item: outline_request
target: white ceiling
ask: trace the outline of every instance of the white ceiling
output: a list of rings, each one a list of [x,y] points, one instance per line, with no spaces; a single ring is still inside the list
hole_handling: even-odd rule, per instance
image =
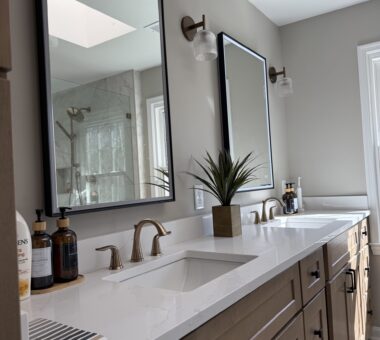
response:
[[[50,52],[51,72],[54,79],[53,84],[55,91],[90,82],[130,70],[144,70],[161,64],[160,33],[145,27],[159,20],[157,0],[78,0],[83,3],[135,28],[135,31],[90,48],[85,48],[60,39],[54,38],[50,41]],[[67,18],[67,24],[70,25],[70,18]]]
[[[365,2],[370,0],[247,0],[262,12],[273,22],[277,25],[281,26],[333,11],[354,5],[360,3]]]

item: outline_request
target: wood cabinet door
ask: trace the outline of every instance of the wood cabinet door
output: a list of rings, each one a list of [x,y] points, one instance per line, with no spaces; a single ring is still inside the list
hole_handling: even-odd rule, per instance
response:
[[[339,235],[327,243],[324,247],[324,251],[325,265],[327,276],[327,280],[332,280],[335,275],[350,261],[351,257],[356,255],[359,249],[359,229],[357,224],[355,226],[343,233]]]
[[[262,340],[272,339],[302,308],[302,303],[298,263],[275,277],[252,292],[183,338],[187,340],[210,340],[214,339],[225,340],[245,340],[249,339]]]
[[[370,336],[372,331],[373,313],[371,299],[371,289],[369,289],[367,295],[366,300],[367,304],[366,317],[366,327],[364,335],[365,335],[365,339],[370,339]]]
[[[331,281],[327,283],[327,303],[328,317],[329,339],[332,340],[338,340],[349,339],[349,328],[348,321],[349,323],[347,312],[348,312],[347,297],[346,299],[347,294],[346,291],[348,286],[347,283],[347,272],[348,268],[344,267]]]
[[[304,322],[305,336],[305,340],[310,340],[321,339],[328,340],[328,329],[327,318],[326,305],[325,290],[322,290],[304,309]]]
[[[370,281],[370,261],[369,246],[367,245],[361,250],[360,255],[360,260],[359,277],[361,284],[362,293],[364,293],[368,292]]]
[[[360,244],[360,248],[362,248],[366,246],[368,244],[369,240],[369,231],[368,220],[367,218],[365,219],[359,223],[359,228]]]
[[[368,331],[370,331],[370,328],[368,328],[368,323],[370,323],[371,315],[371,311],[369,305],[370,304],[369,300],[370,288],[369,290],[370,276],[369,278],[370,272],[370,259],[369,248],[367,244],[360,252],[359,280],[360,282],[360,291],[359,293],[361,300],[362,324],[361,339],[366,339],[368,336]]]
[[[10,30],[9,7],[9,0],[0,0],[0,75],[6,73],[11,70],[11,58],[10,37]]]
[[[275,340],[305,340],[304,327],[304,322],[303,313],[300,313],[297,317],[292,320],[274,339]]]
[[[362,301],[360,273],[360,254],[352,257],[348,265],[347,275],[348,273],[347,282],[346,296],[347,302],[347,310],[349,329],[349,339],[356,340],[360,339],[362,334],[363,324],[362,305]]]
[[[324,260],[322,247],[316,251],[299,262],[300,266],[300,273],[302,293],[303,303],[305,305],[324,288],[325,284],[325,277]]]

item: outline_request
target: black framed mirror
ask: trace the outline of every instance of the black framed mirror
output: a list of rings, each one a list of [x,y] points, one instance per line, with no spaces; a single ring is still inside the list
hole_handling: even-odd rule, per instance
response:
[[[68,206],[75,213],[170,201],[175,200],[171,139],[170,116],[164,23],[163,0],[115,0],[111,1],[95,0],[36,0],[39,48],[40,86],[41,100],[46,212],[50,216],[57,215],[59,206]]]
[[[223,32],[218,35],[218,53],[219,79],[221,99],[222,125],[224,146],[230,153],[233,159],[241,159],[251,151],[256,158],[255,163],[262,165],[256,174],[257,179],[242,187],[239,192],[270,189],[274,188],[274,182],[270,125],[266,59],[262,56]]]

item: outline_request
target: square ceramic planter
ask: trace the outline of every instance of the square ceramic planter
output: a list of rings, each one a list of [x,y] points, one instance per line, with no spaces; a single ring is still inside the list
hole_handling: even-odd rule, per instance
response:
[[[233,205],[229,206],[216,206],[212,207],[213,223],[214,236],[225,237],[232,237],[237,236],[242,234],[241,220],[240,207],[239,205]]]

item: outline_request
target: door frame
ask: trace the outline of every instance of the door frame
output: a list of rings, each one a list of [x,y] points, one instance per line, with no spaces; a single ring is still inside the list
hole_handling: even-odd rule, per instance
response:
[[[377,110],[380,116],[380,95],[377,99],[376,92],[376,81],[375,68],[378,62],[380,65],[380,41],[368,44],[357,46],[359,79],[362,117],[362,126],[365,164],[366,182],[369,207],[371,211],[370,219],[371,235],[372,242],[371,245],[374,254],[380,255],[380,233],[379,231],[380,223],[380,136],[377,127],[380,127],[380,121],[377,117]],[[379,85],[380,88],[380,79],[378,79]]]

